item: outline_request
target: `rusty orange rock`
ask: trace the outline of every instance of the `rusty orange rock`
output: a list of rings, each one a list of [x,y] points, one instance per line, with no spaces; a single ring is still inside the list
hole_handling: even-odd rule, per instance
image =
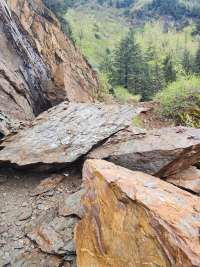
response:
[[[131,171],[107,162],[99,160],[88,160],[84,166],[83,174],[87,191],[83,201],[85,208],[85,216],[76,228],[76,241],[78,261],[77,262],[78,267],[129,267],[154,266],[165,267],[174,266],[179,267],[200,266],[200,245],[199,238],[200,216],[199,217],[200,205],[199,198],[172,185],[159,179],[143,173]]]
[[[50,72],[51,80],[46,83],[46,88],[48,97],[53,104],[57,104],[64,100],[68,99],[69,101],[82,102],[94,102],[99,87],[96,73],[88,63],[86,59],[82,56],[80,52],[73,44],[63,33],[61,29],[61,26],[55,15],[45,6],[41,0],[9,0],[8,2],[11,9],[19,18],[24,28],[29,34],[35,48],[41,56],[48,67]]]

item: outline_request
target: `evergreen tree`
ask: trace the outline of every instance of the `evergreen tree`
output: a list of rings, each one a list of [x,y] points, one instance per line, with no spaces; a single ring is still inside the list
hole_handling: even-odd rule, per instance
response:
[[[190,52],[185,48],[183,55],[182,64],[183,67],[186,73],[187,74],[188,74],[192,73],[193,69],[192,58]]]
[[[172,82],[176,80],[176,70],[174,68],[173,62],[170,55],[167,55],[164,60],[163,65],[163,70],[166,83]]]
[[[149,75],[148,68],[147,64],[142,56],[141,51],[138,45],[135,41],[133,31],[130,31],[124,39],[120,43],[115,52],[113,65],[113,69],[111,75],[111,80],[114,86],[119,85],[124,87],[130,92],[134,94],[140,94],[143,98],[143,99],[147,98],[147,91],[149,80]]]
[[[200,74],[200,42],[199,45],[197,52],[195,56],[195,60],[194,67],[196,73],[199,74]]]
[[[152,65],[150,69],[151,71],[151,95],[155,95],[156,93],[164,88],[166,84],[164,75],[163,71],[162,66],[159,62],[158,60],[155,60],[154,64]]]
[[[146,55],[146,59],[148,63],[148,65],[150,76],[150,82],[151,82],[149,86],[149,96],[152,97],[156,93],[162,89],[163,89],[165,85],[165,80],[162,65],[159,59],[157,54],[156,49],[152,44],[150,44],[147,50]]]

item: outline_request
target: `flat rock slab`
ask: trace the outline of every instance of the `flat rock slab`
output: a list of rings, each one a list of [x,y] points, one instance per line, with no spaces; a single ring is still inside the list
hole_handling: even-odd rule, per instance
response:
[[[199,198],[172,185],[158,178],[139,172],[134,172],[105,161],[97,160],[88,160],[84,166],[83,174],[85,186],[87,192],[84,198],[83,203],[85,207],[85,214],[83,219],[79,223],[76,229],[77,263],[78,267],[103,267],[107,266],[112,267],[130,267],[153,266],[168,267],[172,266],[177,267],[195,267],[200,266],[200,247],[199,236],[200,218],[199,214],[200,210],[200,205]]]
[[[125,105],[107,105],[99,104],[77,103],[70,103],[64,102],[59,105],[43,113],[33,122],[33,126],[20,132],[17,134],[9,138],[1,144],[0,159],[0,163],[11,163],[22,166],[37,164],[63,164],[72,163],[90,151],[93,147],[117,132],[127,127],[130,123],[133,117],[140,113],[143,109]]]
[[[167,182],[171,183],[178,186],[182,188],[193,192],[197,194],[200,194],[200,170],[196,168],[198,167],[192,166],[191,167],[181,172],[171,176],[167,178]]]
[[[137,128],[132,127],[119,132],[110,138],[102,145],[94,149],[89,153],[88,157],[96,159],[105,159],[114,163],[132,170],[136,170],[160,177],[167,177],[183,170],[200,161],[200,129],[196,129],[183,127],[176,127],[157,129],[146,132]]]

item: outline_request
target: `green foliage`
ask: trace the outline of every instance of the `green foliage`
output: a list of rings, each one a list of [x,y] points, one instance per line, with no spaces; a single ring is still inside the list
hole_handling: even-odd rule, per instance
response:
[[[186,74],[187,75],[192,74],[194,70],[194,60],[189,50],[185,49],[183,54],[182,63],[181,61],[184,70]]]
[[[102,61],[107,61],[107,55],[112,52],[115,47],[126,34],[128,32],[128,28],[123,18],[119,17],[118,19],[118,13],[112,10],[107,10],[106,8],[102,10],[97,8],[93,9],[83,6],[84,7],[73,9],[69,9],[64,18],[70,23],[72,29],[73,37],[76,42],[76,45],[80,48],[82,53],[86,56],[90,63],[95,69],[100,70],[98,69],[103,66]]]
[[[160,111],[163,116],[174,119],[178,124],[181,123],[187,125],[187,126],[200,127],[200,78],[195,76],[190,77],[182,78],[177,81],[170,84],[161,92],[156,95],[155,100],[157,100],[161,103]]]
[[[163,65],[163,71],[166,83],[172,82],[176,80],[176,70],[174,69],[174,65],[172,59],[170,55],[167,55],[164,60]]]
[[[136,95],[141,95],[142,100],[149,100],[157,93],[176,79],[181,80],[181,77],[195,73],[200,74],[200,46],[198,47],[198,35],[200,24],[198,18],[200,15],[200,4],[199,0],[92,0],[44,0],[47,4],[58,16],[62,24],[63,31],[72,38],[93,67],[99,72],[102,91],[100,98],[104,98],[106,94],[112,94],[122,101],[127,101]],[[134,24],[134,32],[133,43],[128,36],[129,26]],[[163,19],[162,15],[167,15]]]
[[[141,100],[141,96],[139,95],[134,95],[128,92],[125,88],[121,86],[117,86],[114,90],[114,95],[117,100],[121,103],[135,103],[140,101]]]
[[[99,88],[100,86],[99,95],[97,97],[99,101],[104,101],[105,103],[108,99],[108,101],[112,98],[113,90],[113,89],[110,84],[107,76],[105,73],[99,73],[99,77],[98,75],[99,81]]]
[[[195,56],[195,66],[194,64],[195,72],[198,74],[200,74],[200,42],[199,45],[197,52]]]
[[[121,41],[119,45],[114,52],[113,65],[111,72],[111,81],[114,86],[121,86],[127,89],[131,94],[137,94],[141,95],[143,99],[147,99],[147,95],[146,91],[148,90],[149,82],[149,77],[148,66],[143,57],[140,48],[136,42],[134,36],[133,31],[130,31],[125,38]]]
[[[133,125],[136,127],[140,128],[144,128],[144,125],[140,117],[139,116],[135,116],[132,120]]]

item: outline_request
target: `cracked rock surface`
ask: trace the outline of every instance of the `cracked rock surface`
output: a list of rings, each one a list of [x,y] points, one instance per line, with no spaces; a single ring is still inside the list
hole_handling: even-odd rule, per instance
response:
[[[149,131],[142,130],[134,127],[130,127],[114,135],[103,144],[95,148],[89,153],[88,158],[105,159],[112,162],[129,169],[136,170],[164,178],[186,169],[200,161],[200,129],[196,129],[183,127],[171,127],[151,130]]]
[[[82,202],[85,208],[85,214],[76,231],[77,257],[77,265],[80,267],[103,267],[107,266],[118,267],[146,266],[175,267],[195,267],[200,266],[200,247],[199,236],[200,218],[199,214],[200,210],[200,206],[199,197],[195,196],[180,189],[164,181],[144,173],[129,170],[105,161],[97,160],[88,160],[84,166],[83,174],[84,182],[87,192]]]
[[[81,103],[71,103],[63,102],[57,106],[39,115],[30,128],[23,130],[17,134],[6,139],[1,145],[0,158],[0,162],[9,162],[19,166],[23,166],[37,164],[65,164],[74,162],[82,156],[86,154],[95,146],[117,132],[125,128],[130,124],[133,117],[140,113],[142,109],[126,105],[113,105]]]

